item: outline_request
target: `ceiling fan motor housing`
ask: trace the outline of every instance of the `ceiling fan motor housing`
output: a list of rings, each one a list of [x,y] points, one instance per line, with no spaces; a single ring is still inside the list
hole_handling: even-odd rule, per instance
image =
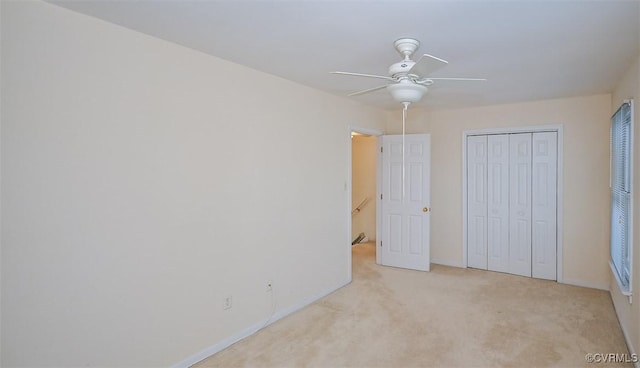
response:
[[[395,77],[406,76],[410,69],[415,65],[414,61],[409,60],[407,61],[403,61],[396,63],[393,64],[389,67],[388,72],[389,75],[395,78]]]

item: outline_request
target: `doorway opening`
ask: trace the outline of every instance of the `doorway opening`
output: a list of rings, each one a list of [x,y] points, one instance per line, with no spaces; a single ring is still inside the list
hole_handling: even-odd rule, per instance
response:
[[[377,193],[379,156],[378,158],[379,146],[378,138],[383,132],[362,128],[351,127],[350,132],[350,154],[349,181],[347,187],[349,202],[349,249],[350,267],[356,254],[359,261],[365,260],[369,263],[376,263],[377,219]]]

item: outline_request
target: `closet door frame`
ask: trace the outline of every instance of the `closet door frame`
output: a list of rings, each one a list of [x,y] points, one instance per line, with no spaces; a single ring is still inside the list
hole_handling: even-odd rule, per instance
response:
[[[563,283],[563,245],[562,238],[563,230],[563,156],[563,124],[554,124],[552,125],[529,126],[517,127],[493,128],[470,130],[463,131],[462,138],[462,207],[462,241],[463,267],[468,267],[467,250],[467,202],[467,137],[477,135],[507,134],[520,133],[557,132],[557,219],[556,245],[557,255],[556,260],[557,264],[556,277],[559,283]]]

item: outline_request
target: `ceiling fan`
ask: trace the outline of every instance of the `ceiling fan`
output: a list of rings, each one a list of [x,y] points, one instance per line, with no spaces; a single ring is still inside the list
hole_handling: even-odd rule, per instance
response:
[[[404,58],[402,61],[392,64],[388,70],[388,76],[349,72],[336,71],[331,73],[335,74],[384,79],[394,83],[392,83],[359,91],[350,94],[347,96],[354,96],[363,94],[386,88],[391,94],[394,99],[403,104],[402,135],[402,198],[405,199],[405,140],[406,112],[410,103],[417,102],[423,98],[427,91],[427,86],[432,85],[436,80],[459,81],[484,81],[487,79],[479,78],[463,78],[429,77],[429,74],[447,65],[449,62],[431,55],[425,54],[416,62],[410,58],[418,48],[420,44],[418,40],[410,38],[403,38],[395,41],[394,45],[396,49]]]
[[[386,88],[391,94],[394,99],[406,106],[410,103],[419,101],[423,98],[427,91],[427,87],[440,80],[445,81],[486,81],[486,79],[480,78],[461,78],[429,77],[429,74],[447,65],[448,62],[437,57],[427,54],[422,55],[417,62],[412,60],[411,57],[418,48],[420,44],[418,40],[410,38],[403,38],[395,41],[394,45],[396,49],[404,58],[402,61],[392,64],[388,70],[388,76],[349,72],[336,71],[330,73],[335,74],[384,79],[394,83],[392,83],[359,91],[350,94],[347,96],[354,96],[363,94]]]

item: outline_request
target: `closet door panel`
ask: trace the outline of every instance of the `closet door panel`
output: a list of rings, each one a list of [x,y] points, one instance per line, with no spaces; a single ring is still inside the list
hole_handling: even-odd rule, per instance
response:
[[[509,272],[514,274],[531,277],[531,259],[532,245],[531,241],[532,213],[531,196],[532,150],[532,133],[521,133],[509,135],[509,212]]]
[[[505,134],[499,135],[489,135],[487,145],[488,149],[487,154],[488,170],[487,189],[487,205],[488,209],[487,216],[488,230],[487,228],[488,269],[494,271],[505,272],[509,272],[509,135]]]
[[[467,139],[467,259],[468,267],[483,269],[487,269],[487,136],[469,136]]]
[[[532,164],[533,173],[532,192],[532,276],[538,278],[556,280],[557,234],[557,132],[542,132],[533,134],[533,140],[532,147],[533,151]]]

